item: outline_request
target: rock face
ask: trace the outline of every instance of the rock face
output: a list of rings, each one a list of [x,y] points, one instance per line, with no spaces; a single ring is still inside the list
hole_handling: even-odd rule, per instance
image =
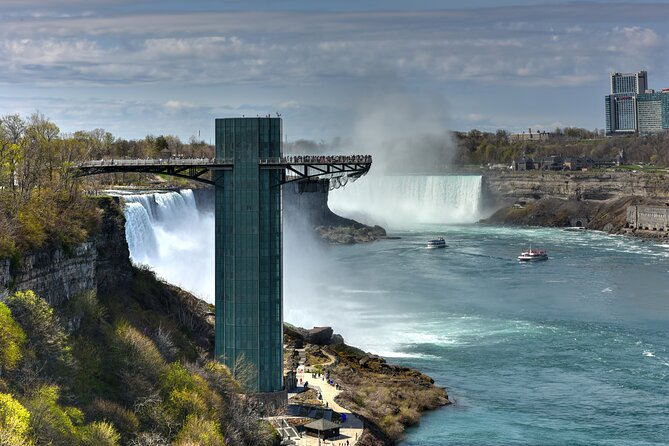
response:
[[[349,226],[338,227],[340,226],[317,226],[315,229],[317,233],[322,239],[335,244],[350,244],[370,242],[386,236],[386,231],[381,227],[377,225],[372,227],[366,226],[359,227]]]
[[[111,285],[118,286],[131,277],[131,268],[124,229],[125,220],[117,198],[100,198],[99,205],[104,210],[101,230],[87,242],[67,248],[46,249],[28,253],[21,258],[13,260],[0,259],[0,298],[5,298],[10,291],[31,289],[54,306],[59,306],[73,296],[89,290],[95,290],[100,286],[105,287]]]
[[[43,297],[52,305],[57,306],[71,297],[85,291],[95,289],[97,285],[95,268],[97,256],[97,252],[93,242],[85,242],[67,250],[61,249],[37,251],[24,256],[19,260],[14,262],[8,259],[0,260],[0,298],[6,297],[10,290],[33,290],[39,295]]]
[[[301,227],[305,230],[314,230],[321,239],[333,244],[348,244],[363,243],[373,241],[386,235],[386,231],[380,226],[368,226],[351,219],[339,216],[329,209],[328,204],[329,183],[327,179],[315,182],[287,184],[283,188],[284,224]]]
[[[295,348],[301,348],[305,343],[323,346],[340,344],[344,342],[342,336],[334,333],[332,327],[315,327],[311,329],[307,329],[285,325],[284,328],[284,332],[287,339],[290,339],[296,342]]]
[[[669,200],[669,174],[641,172],[592,172],[493,171],[484,173],[484,191],[486,201],[498,209],[494,214],[483,222],[500,224],[528,225],[561,227],[577,226],[614,233],[627,233],[647,237],[643,231],[632,231],[627,229],[626,213],[628,206],[641,205],[662,205]],[[656,238],[665,234],[655,233],[650,235]]]
[[[483,175],[483,189],[488,198],[500,204],[507,204],[516,201],[531,201],[543,198],[554,198],[566,200],[587,201],[600,201],[632,196],[665,200],[669,199],[669,174],[663,173],[608,172],[595,171],[581,172],[519,171],[485,171]]]

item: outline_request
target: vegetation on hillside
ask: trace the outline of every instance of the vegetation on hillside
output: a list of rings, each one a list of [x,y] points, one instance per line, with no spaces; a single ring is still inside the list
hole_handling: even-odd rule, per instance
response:
[[[327,346],[327,351],[335,355],[338,361],[327,367],[331,377],[338,383],[343,383],[343,391],[336,400],[343,406],[373,422],[394,442],[402,438],[405,428],[419,423],[421,412],[448,404],[447,394],[443,388],[435,386],[432,379],[416,370],[405,367],[388,364],[383,358],[365,353],[356,348],[342,344]]]
[[[669,166],[669,134],[665,132],[646,136],[629,135],[625,136],[605,137],[602,131],[591,131],[581,128],[567,127],[555,129],[544,135],[545,139],[524,140],[502,129],[492,132],[486,132],[475,129],[466,132],[454,131],[448,136],[431,138],[417,135],[409,136],[401,141],[385,141],[381,151],[386,169],[405,169],[416,164],[389,152],[387,147],[401,145],[396,151],[405,153],[408,158],[425,157],[430,166],[422,165],[422,170],[441,169],[456,166],[473,166],[501,164],[510,165],[512,161],[526,155],[536,160],[546,156],[556,155],[566,157],[588,157],[597,161],[613,161],[622,149],[628,162]],[[347,152],[351,150],[375,150],[363,142],[347,139],[335,138],[330,142],[322,141],[296,140],[285,145],[284,150],[291,153],[312,153]]]
[[[165,445],[273,445],[279,440],[273,428],[259,418],[252,401],[247,399],[239,385],[225,366],[209,359],[207,354],[194,344],[189,334],[192,327],[177,321],[173,315],[147,307],[142,300],[155,299],[161,284],[149,272],[138,272],[126,291],[99,298],[92,292],[78,296],[58,311],[31,291],[16,292],[0,304],[0,444],[4,446],[58,445],[103,446],[123,445],[142,446]],[[151,297],[140,296],[146,291]]]
[[[484,132],[474,129],[467,132],[453,132],[456,147],[452,163],[459,165],[503,164],[510,165],[513,160],[519,158],[524,154],[535,159],[552,155],[558,155],[566,157],[588,157],[594,160],[611,161],[623,150],[628,162],[637,163],[648,163],[669,166],[669,134],[663,133],[646,136],[627,136],[605,137],[600,133],[578,128],[554,129],[546,139],[529,141],[515,138],[503,129],[493,133]]]
[[[98,228],[100,216],[98,208],[83,196],[80,178],[75,178],[70,167],[81,161],[93,159],[130,157],[134,158],[159,157],[167,154],[191,157],[211,157],[214,151],[209,145],[194,139],[188,144],[184,144],[175,136],[149,136],[139,141],[114,138],[109,132],[99,129],[88,132],[80,131],[68,135],[62,134],[58,126],[40,113],[34,113],[27,120],[16,114],[0,116],[0,258],[15,257],[26,251],[51,246],[65,246],[82,242]],[[143,178],[138,174],[132,175],[109,175],[104,178],[87,180],[91,185],[118,183],[124,181],[138,181]]]

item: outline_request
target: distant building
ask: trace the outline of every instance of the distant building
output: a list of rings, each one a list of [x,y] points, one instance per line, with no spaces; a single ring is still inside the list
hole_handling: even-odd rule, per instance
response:
[[[662,122],[663,129],[669,129],[669,88],[662,89],[661,96]]]
[[[605,118],[606,135],[612,135],[637,133],[641,135],[646,135],[663,131],[669,130],[669,89],[665,89],[660,92],[648,89],[648,78],[646,70],[633,73],[612,73],[610,80],[610,94],[605,97]]]
[[[533,159],[524,155],[516,160],[512,161],[512,169],[518,171],[523,171],[530,170],[534,169],[534,164]]]
[[[662,93],[651,90],[647,90],[646,92],[638,95],[637,96],[638,134],[647,134],[659,132],[663,131],[662,120]]]
[[[669,228],[669,207],[665,206],[629,206],[627,209],[627,226],[631,228],[648,230],[665,231]]]
[[[541,141],[549,139],[552,135],[552,133],[544,131],[543,132],[537,131],[533,132],[531,128],[529,128],[527,133],[525,132],[512,134],[511,137],[512,140],[521,141]]]
[[[563,166],[563,170],[578,171],[593,168],[594,162],[591,158],[587,157],[568,157],[564,159]]]
[[[540,163],[540,170],[551,170],[558,171],[564,169],[564,159],[560,156],[553,155],[549,156],[543,158]]]
[[[648,77],[646,71],[640,71],[635,73],[612,73],[610,80],[610,94],[638,94],[644,92],[648,89]]]
[[[635,133],[638,131],[637,112],[637,107],[636,98],[639,93],[645,92],[648,86],[647,71],[640,71],[635,73],[612,73],[610,79],[610,94],[605,97],[605,108],[606,130],[607,135]]]

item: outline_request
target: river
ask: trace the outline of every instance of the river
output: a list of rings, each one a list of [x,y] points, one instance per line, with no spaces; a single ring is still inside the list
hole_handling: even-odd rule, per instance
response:
[[[667,444],[669,427],[669,246],[593,232],[538,228],[506,228],[462,222],[473,197],[451,204],[454,223],[442,216],[440,225],[423,222],[430,216],[412,220],[411,211],[397,220],[392,203],[372,216],[390,222],[389,231],[402,238],[352,246],[324,246],[287,231],[285,238],[284,319],[299,326],[332,325],[350,344],[387,357],[390,362],[415,367],[433,377],[438,384],[447,387],[454,404],[426,415],[419,426],[409,430],[403,445],[652,445]],[[155,227],[157,232],[130,247],[133,258],[151,264],[162,276],[211,300],[214,279],[206,262],[213,262],[213,244],[201,243],[212,224],[210,216],[202,215],[196,220],[173,223],[147,211],[145,224],[129,219],[129,227]],[[361,214],[354,207],[367,208],[365,193],[351,188],[331,200],[334,208],[341,199],[350,204],[342,213]],[[549,261],[521,265],[515,257],[529,245],[548,250]],[[446,249],[426,250],[425,240],[441,234],[449,244]],[[183,206],[191,206],[187,191],[182,191]]]

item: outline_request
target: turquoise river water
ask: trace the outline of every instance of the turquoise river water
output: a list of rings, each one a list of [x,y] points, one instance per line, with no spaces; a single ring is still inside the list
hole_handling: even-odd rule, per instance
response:
[[[402,238],[352,246],[328,246],[308,240],[308,232],[284,227],[284,320],[301,326],[331,325],[351,344],[386,357],[391,362],[414,367],[432,376],[439,385],[447,387],[453,404],[425,415],[418,427],[409,430],[403,446],[470,445],[669,445],[669,246],[587,231],[572,232],[559,229],[527,229],[486,226],[472,223],[431,225],[424,221],[476,221],[481,177],[445,177],[424,179],[413,177],[388,180],[367,178],[354,184],[369,190],[350,188],[335,207],[349,206],[351,214],[378,208],[375,218],[388,227],[405,227],[390,233]],[[128,198],[126,211],[128,239],[133,261],[150,264],[162,277],[213,301],[213,215],[197,211],[191,190]],[[515,257],[529,245],[549,251],[549,261],[520,265]],[[438,235],[445,236],[448,248],[427,251],[425,241]],[[448,191],[452,196],[442,204]]]
[[[316,323],[334,325],[350,344],[385,355],[392,362],[414,367],[432,376],[438,384],[447,387],[453,405],[425,415],[419,427],[410,429],[403,445],[654,445],[669,444],[669,246],[591,232],[574,232],[558,229],[516,229],[469,224],[463,225],[422,226],[398,233],[400,240],[384,240],[365,245],[331,247],[321,255],[329,259],[307,273],[319,291],[301,303],[304,314],[318,314]],[[549,251],[549,261],[521,265],[515,258],[529,244]],[[443,234],[449,246],[445,249],[426,250],[425,240]],[[287,315],[299,302],[288,302]]]

